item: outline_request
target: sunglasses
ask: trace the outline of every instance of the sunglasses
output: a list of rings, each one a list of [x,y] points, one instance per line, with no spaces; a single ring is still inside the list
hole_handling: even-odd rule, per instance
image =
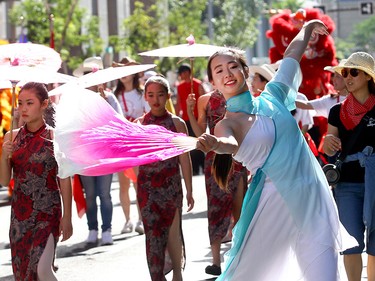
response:
[[[342,77],[347,78],[349,74],[353,77],[357,77],[359,75],[360,71],[360,70],[353,68],[349,69],[347,68],[343,68],[341,71],[341,73]]]

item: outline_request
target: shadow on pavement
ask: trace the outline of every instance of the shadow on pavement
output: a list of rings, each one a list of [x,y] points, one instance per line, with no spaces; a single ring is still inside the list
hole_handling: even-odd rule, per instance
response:
[[[0,277],[0,281],[14,281],[13,275],[9,275],[9,276]]]
[[[182,215],[182,220],[192,219],[196,219],[207,218],[207,211],[202,211],[204,212],[198,212],[194,213],[194,212],[187,213]]]
[[[104,250],[102,251],[98,251],[87,253],[83,253],[86,252],[86,251],[104,246],[99,241],[96,243],[86,243],[84,240],[83,242],[68,246],[62,245],[64,246],[58,246],[57,249],[56,257],[59,258],[66,258],[76,256],[92,255],[96,255],[105,252]],[[136,234],[129,236],[117,235],[113,235],[113,240],[114,242],[119,241],[124,241],[130,239],[135,236],[138,236],[138,234]]]

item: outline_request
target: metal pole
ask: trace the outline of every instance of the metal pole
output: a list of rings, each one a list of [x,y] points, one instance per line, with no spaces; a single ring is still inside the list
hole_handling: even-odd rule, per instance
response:
[[[209,0],[208,3],[208,32],[210,44],[214,43],[213,42],[214,34],[213,19],[213,0]]]

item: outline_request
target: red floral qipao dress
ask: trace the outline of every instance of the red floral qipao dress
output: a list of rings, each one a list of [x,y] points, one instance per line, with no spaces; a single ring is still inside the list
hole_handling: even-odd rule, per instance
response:
[[[15,280],[30,281],[37,281],[37,266],[45,247],[50,233],[54,236],[56,246],[59,235],[59,225],[61,217],[61,205],[59,188],[57,180],[57,164],[54,157],[53,146],[51,139],[51,128],[44,125],[35,132],[28,131],[26,127],[21,127],[14,141],[14,150],[12,156],[11,162],[13,169],[13,176],[15,183],[12,199],[11,210],[10,241],[12,260],[12,264]]]
[[[177,156],[166,160],[140,166],[138,177],[137,200],[140,208],[145,231],[147,260],[151,277],[155,281],[166,280],[165,275],[172,269],[167,249],[168,233],[176,212],[178,209],[181,221],[183,196],[179,160]],[[143,125],[153,124],[162,126],[174,132],[177,132],[170,113],[166,111],[166,114],[160,117],[153,116],[150,112],[144,116]],[[180,237],[183,247],[181,261],[181,267],[184,268],[185,264],[185,253],[183,236],[181,228]]]
[[[232,192],[228,193],[219,188],[211,172],[211,168],[215,153],[211,151],[206,154],[204,170],[205,176],[206,189],[208,209],[208,223],[210,243],[218,239],[224,238],[227,232],[231,222],[233,202],[233,195],[236,191],[240,180],[244,180],[244,188],[246,188],[247,170],[240,164],[234,161],[233,172],[229,177],[228,188]],[[207,124],[210,130],[210,134],[214,134],[214,127],[223,117],[225,113],[225,107],[226,103],[225,99],[221,93],[217,91],[213,91],[207,104],[206,111]]]

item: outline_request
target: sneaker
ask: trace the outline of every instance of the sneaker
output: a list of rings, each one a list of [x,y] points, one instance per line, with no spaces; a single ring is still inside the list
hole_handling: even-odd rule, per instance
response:
[[[90,230],[89,233],[88,237],[86,241],[86,243],[91,243],[89,244],[97,243],[98,237],[98,231],[96,230]]]
[[[144,233],[144,227],[142,221],[138,221],[136,225],[135,230],[138,234],[143,235]]]
[[[103,232],[102,233],[102,245],[113,245],[113,241],[111,231],[111,229],[109,229]]]
[[[212,265],[210,265],[205,268],[206,275],[207,274],[213,275],[217,276],[221,274],[221,267],[214,264]]]
[[[126,222],[122,230],[121,231],[122,234],[129,233],[131,233],[133,230],[133,225],[131,221],[130,220]]]

